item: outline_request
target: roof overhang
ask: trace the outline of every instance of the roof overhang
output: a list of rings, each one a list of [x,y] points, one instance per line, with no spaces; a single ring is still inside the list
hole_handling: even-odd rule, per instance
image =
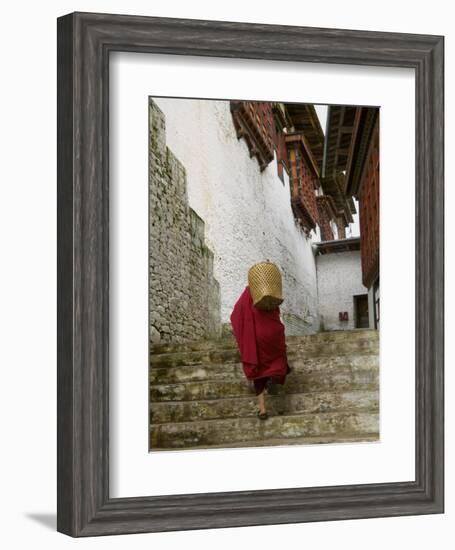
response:
[[[360,237],[353,237],[353,238],[325,241],[313,244],[316,252],[316,255],[320,255],[333,253],[337,253],[360,250]]]

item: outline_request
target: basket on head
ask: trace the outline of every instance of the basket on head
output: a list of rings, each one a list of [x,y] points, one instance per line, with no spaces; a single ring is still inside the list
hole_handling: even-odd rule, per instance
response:
[[[269,310],[273,309],[280,305],[283,301],[282,290],[282,281],[281,274],[278,267],[270,261],[256,263],[248,270],[248,283],[254,304],[258,309]]]

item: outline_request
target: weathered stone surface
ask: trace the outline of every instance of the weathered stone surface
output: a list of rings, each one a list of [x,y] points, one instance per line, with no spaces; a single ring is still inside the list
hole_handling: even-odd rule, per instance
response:
[[[257,401],[254,395],[248,396],[206,400],[163,402],[152,402],[150,407],[153,423],[184,422],[189,419],[198,420],[237,418],[255,416],[257,408]],[[286,396],[285,405],[285,414],[292,414],[343,411],[364,411],[377,412],[379,407],[379,390],[360,391],[299,393]],[[277,398],[273,396],[267,396],[267,408],[271,415],[277,415]]]
[[[286,334],[286,341],[288,349],[300,344],[305,345],[312,344],[333,343],[345,341],[356,342],[360,340],[378,344],[379,340],[379,334],[377,330],[363,329],[358,330],[344,331],[321,332],[309,335],[296,335],[290,336]],[[215,339],[193,339],[182,344],[170,343],[164,343],[152,346],[151,350],[155,356],[162,353],[167,353],[216,349],[225,349],[238,348],[232,332],[230,335],[225,334],[223,338]]]
[[[369,441],[378,439],[379,425],[378,417],[379,401],[379,353],[377,332],[368,330],[345,333],[320,333],[313,336],[287,337],[288,356],[293,369],[285,381],[284,414],[278,415],[278,398],[268,395],[266,401],[270,417],[264,424],[256,418],[257,403],[252,384],[246,380],[235,342],[232,338],[187,342],[181,345],[156,345],[160,353],[151,355],[150,376],[150,417],[151,423],[150,442],[151,450],[200,447],[279,445],[291,443],[346,441]]]
[[[195,365],[185,365],[174,367],[150,367],[150,383],[172,384],[186,382],[209,381],[228,381],[245,379],[242,362],[234,363],[203,363]],[[332,373],[336,371],[348,371],[352,372],[377,369],[378,365],[378,358],[370,354],[354,354],[326,358],[316,357],[311,357],[307,359],[297,358],[290,362],[294,372],[289,375],[289,379],[293,379],[295,375],[300,374]]]
[[[159,331],[152,325],[150,328],[150,339],[153,344],[157,344],[160,343],[161,339],[161,336]]]
[[[185,168],[166,146],[165,125],[164,115],[151,98],[149,105],[150,129],[149,181],[150,219],[150,301],[151,341],[152,345],[162,342],[183,342],[200,338],[215,338],[221,335],[220,306],[220,290],[218,282],[213,275],[213,252],[205,245],[205,223],[188,204]]]
[[[151,434],[151,447],[190,447],[194,445],[217,445],[225,442],[230,443],[235,440],[239,443],[250,440],[264,440],[276,438],[279,434],[279,438],[315,437],[323,435],[351,434],[355,433],[366,434],[377,432],[378,422],[378,413],[346,413],[337,412],[333,413],[316,413],[270,417],[266,422],[253,418],[224,419],[160,424],[152,427]]]
[[[229,381],[203,381],[172,384],[155,384],[151,386],[151,401],[176,401],[202,399],[212,399],[232,397],[243,395],[254,394],[252,384],[240,379]],[[286,382],[286,393],[297,393],[313,391],[333,391],[363,389],[374,389],[378,383],[378,375],[376,371],[371,372],[367,371],[353,373],[349,370],[326,374],[306,375],[303,374],[297,375],[290,374]]]
[[[287,346],[287,354],[290,362],[299,359],[307,359],[315,357],[329,357],[359,353],[373,353],[377,351],[377,343],[369,341],[360,340],[349,342],[317,342],[305,344],[291,344]],[[152,367],[172,367],[184,365],[196,365],[209,362],[216,363],[238,362],[241,358],[237,347],[230,347],[225,349],[204,349],[192,351],[181,351],[172,353],[152,354],[150,359]]]

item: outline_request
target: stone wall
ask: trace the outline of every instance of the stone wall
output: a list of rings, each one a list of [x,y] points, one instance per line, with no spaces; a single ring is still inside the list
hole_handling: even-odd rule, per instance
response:
[[[248,269],[255,263],[268,259],[278,264],[283,276],[284,301],[280,308],[288,335],[316,332],[318,327],[316,267],[311,245],[311,236],[307,236],[295,221],[291,207],[289,178],[286,171],[280,180],[276,158],[261,172],[257,158],[251,156],[245,140],[237,138],[229,101],[169,98],[153,98],[166,117],[166,143],[185,166],[189,203],[205,221],[205,237],[207,245],[214,253],[214,276],[221,286],[221,319],[223,330],[229,332],[231,312],[235,303],[247,284]]]
[[[318,299],[321,329],[326,330],[343,330],[355,328],[354,295],[365,295],[369,293],[362,283],[360,251],[346,251],[337,253],[331,253],[316,256],[318,289]],[[339,321],[339,312],[348,312],[348,321]]]
[[[165,116],[154,101],[150,100],[149,107],[150,139],[149,171],[150,229],[150,305],[150,337],[152,343],[165,342],[181,342],[198,339],[218,337],[221,333],[220,314],[220,292],[219,285],[213,275],[213,253],[205,244],[205,224],[201,217],[188,205],[186,169],[166,144]]]

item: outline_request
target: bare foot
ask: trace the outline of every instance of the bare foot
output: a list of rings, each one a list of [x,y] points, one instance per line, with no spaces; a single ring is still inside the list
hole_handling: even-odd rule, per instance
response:
[[[265,391],[264,391],[256,397],[258,397],[259,410],[259,414],[264,415],[266,415],[267,414],[265,402]]]

